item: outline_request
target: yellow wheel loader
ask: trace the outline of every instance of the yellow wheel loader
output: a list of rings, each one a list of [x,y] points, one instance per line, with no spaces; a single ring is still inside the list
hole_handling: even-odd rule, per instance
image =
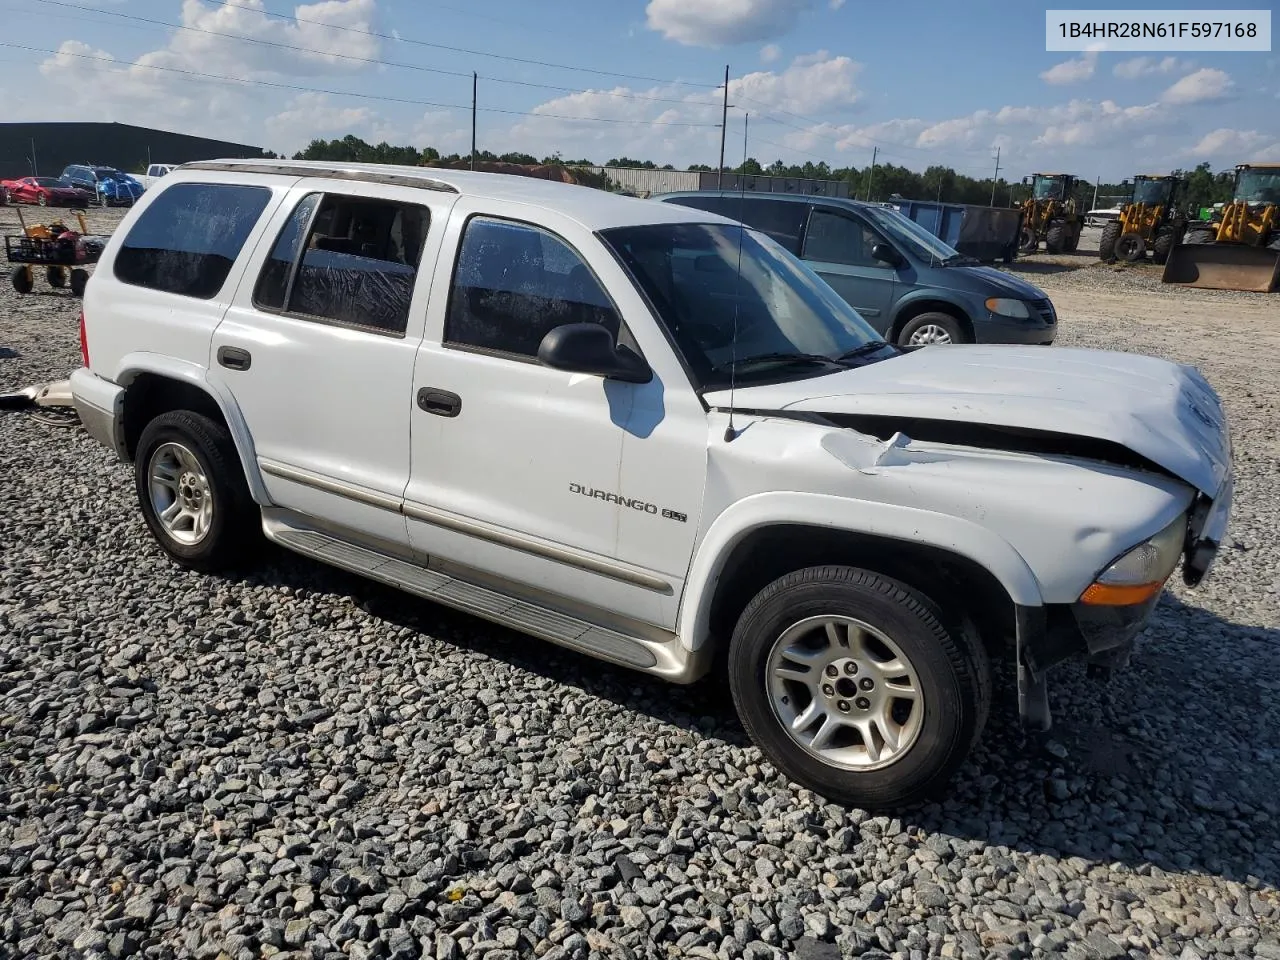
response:
[[[1022,226],[1019,238],[1019,251],[1025,253],[1035,252],[1042,241],[1048,253],[1054,254],[1073,251],[1077,248],[1083,224],[1079,201],[1076,196],[1077,176],[1052,173],[1037,173],[1023,179],[1023,183],[1032,186],[1031,195],[1021,204]]]
[[[1162,282],[1200,288],[1268,292],[1280,289],[1280,164],[1241,164],[1236,167],[1233,199],[1210,220],[1188,223],[1185,242],[1174,247],[1165,266]]]
[[[1165,265],[1173,248],[1182,242],[1188,222],[1177,206],[1187,180],[1170,175],[1149,174],[1135,176],[1132,182],[1125,181],[1125,185],[1132,187],[1130,199],[1122,204],[1120,217],[1104,226],[1099,246],[1099,258],[1105,261],[1143,262],[1149,250],[1155,263]]]

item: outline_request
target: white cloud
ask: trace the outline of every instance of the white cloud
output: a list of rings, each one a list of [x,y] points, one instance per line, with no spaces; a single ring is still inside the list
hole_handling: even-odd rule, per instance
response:
[[[1097,54],[1093,52],[1086,52],[1082,57],[1061,62],[1040,74],[1041,79],[1052,85],[1068,85],[1082,82],[1091,78],[1096,70]]]
[[[1182,155],[1198,159],[1217,159],[1230,163],[1280,160],[1280,140],[1273,134],[1264,134],[1257,130],[1240,130],[1225,127],[1216,129],[1206,134],[1194,145],[1178,152]]]
[[[764,46],[760,49],[759,54],[760,60],[765,63],[770,63],[776,61],[781,55],[781,50],[779,46],[771,43]]]
[[[1228,74],[1221,70],[1210,68],[1203,68],[1180,79],[1163,93],[1161,99],[1167,104],[1190,104],[1224,99],[1230,95],[1234,84]]]
[[[661,32],[667,38],[686,45],[711,47],[771,39],[787,33],[796,23],[800,14],[813,6],[813,0],[650,0],[646,8],[648,28]]]
[[[363,133],[371,127],[375,119],[374,111],[368,107],[353,107],[338,105],[329,95],[306,92],[294,97],[282,111],[266,119],[265,126],[279,142],[304,144],[315,138],[330,134]]]
[[[1118,62],[1113,69],[1113,74],[1122,79],[1137,79],[1144,76],[1157,75],[1166,75],[1187,71],[1194,67],[1194,62],[1168,56],[1159,59],[1145,56],[1139,56]]]
[[[844,56],[831,57],[825,50],[795,58],[787,69],[781,72],[757,71],[729,81],[729,100],[748,112],[762,105],[801,114],[831,110],[852,105],[861,97],[855,81],[862,68],[860,64]]]

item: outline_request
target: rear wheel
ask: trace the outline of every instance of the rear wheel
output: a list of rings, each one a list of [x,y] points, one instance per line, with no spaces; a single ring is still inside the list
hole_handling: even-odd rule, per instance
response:
[[[179,565],[208,572],[236,566],[260,535],[260,517],[250,495],[233,441],[223,425],[201,414],[180,410],[159,415],[148,424],[140,436],[135,463],[135,486],[144,518],[157,542]]]
[[[1216,235],[1216,230],[1205,228],[1197,228],[1188,231],[1185,238],[1185,243],[1194,245],[1206,244],[1214,242]]]
[[[1046,251],[1051,254],[1058,254],[1064,252],[1067,235],[1066,225],[1061,222],[1056,222],[1048,228],[1046,235]]]
[[[1099,259],[1109,261],[1115,258],[1115,244],[1121,234],[1121,224],[1117,221],[1110,221],[1104,226],[1099,243]]]
[[[1157,234],[1152,247],[1153,261],[1157,264],[1162,265],[1166,263],[1172,249],[1179,241],[1178,231],[1173,229],[1166,229]]]
[[[1145,258],[1146,244],[1140,233],[1125,233],[1117,240],[1115,246],[1115,254],[1116,258],[1128,263],[1142,262]]]
[[[67,285],[68,276],[66,268],[59,266],[50,266],[46,268],[46,279],[50,286],[56,288],[61,288]]]
[[[70,272],[70,288],[73,294],[78,297],[83,297],[90,274],[82,268],[73,268]]]
[[[963,326],[956,318],[942,312],[927,312],[914,317],[905,324],[900,333],[898,340],[899,344],[913,346],[945,345],[971,342]]]
[[[42,192],[37,195],[37,204],[40,206],[47,206],[48,202],[48,199],[45,193]]]
[[[771,584],[753,599],[736,624],[729,650],[729,682],[735,705],[749,736],[783,774],[832,801],[867,808],[893,808],[927,799],[946,785],[968,754],[985,724],[991,697],[989,669],[982,645],[944,627],[944,615],[926,596],[901,583],[865,570],[831,565],[792,572]]]
[[[26,265],[21,265],[14,268],[11,274],[11,281],[14,288],[19,294],[27,294],[31,292],[34,285],[32,272],[30,267]]]

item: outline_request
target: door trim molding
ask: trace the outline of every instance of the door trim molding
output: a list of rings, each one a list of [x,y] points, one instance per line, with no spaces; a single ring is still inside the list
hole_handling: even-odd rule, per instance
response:
[[[266,458],[258,457],[258,463],[263,473],[349,499],[362,504],[401,514],[411,519],[448,529],[496,544],[666,595],[674,593],[672,584],[665,579],[616,561],[601,558],[572,548],[504,530],[423,504],[375,491]]]
[[[668,595],[673,593],[672,585],[664,579],[626,565],[594,556],[575,549],[502,530],[425,505],[411,501],[405,501],[401,509],[406,517],[448,529],[623,582]]]

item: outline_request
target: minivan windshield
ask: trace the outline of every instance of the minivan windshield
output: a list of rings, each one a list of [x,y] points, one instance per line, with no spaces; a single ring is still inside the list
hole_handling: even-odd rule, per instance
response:
[[[930,262],[943,262],[967,258],[945,242],[893,208],[870,205],[862,209],[879,229],[895,242],[904,246],[918,259]]]
[[[863,318],[802,262],[764,234],[734,225],[686,223],[669,223],[609,229],[600,233],[651,302],[694,377],[705,390],[726,387],[732,382],[757,384],[816,376],[895,355],[897,350],[883,340]]]

